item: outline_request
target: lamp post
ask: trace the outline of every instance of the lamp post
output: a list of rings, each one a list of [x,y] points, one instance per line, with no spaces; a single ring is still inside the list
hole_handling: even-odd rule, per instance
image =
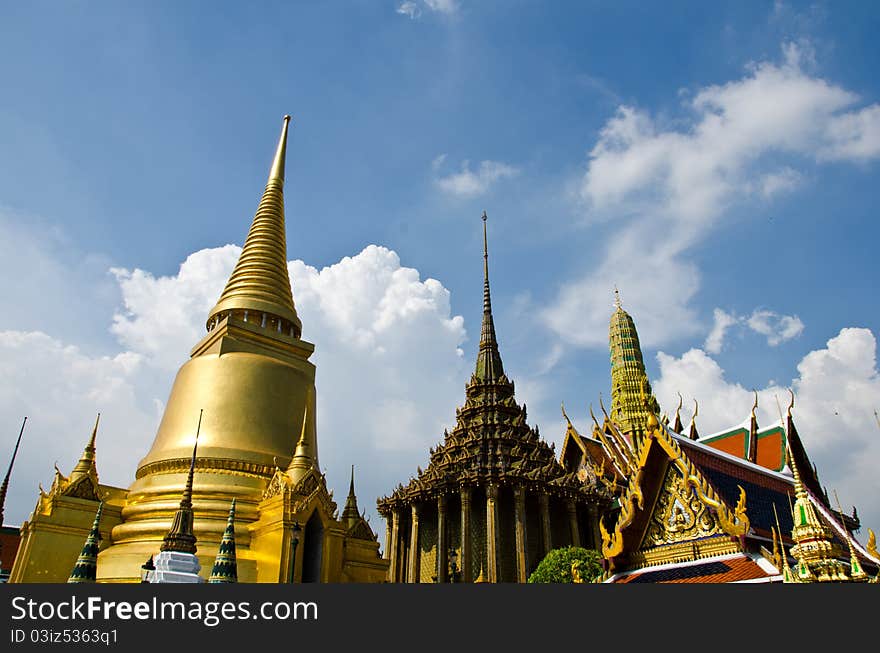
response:
[[[288,577],[288,583],[294,583],[296,551],[302,529],[298,522],[294,522],[292,530],[291,543],[291,559]]]
[[[458,573],[457,566],[458,554],[454,548],[450,550],[448,555],[450,567],[449,583],[453,583],[457,582],[457,577]]]

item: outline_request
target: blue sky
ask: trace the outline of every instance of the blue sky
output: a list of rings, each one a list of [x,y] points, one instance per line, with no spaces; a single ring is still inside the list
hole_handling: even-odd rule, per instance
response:
[[[481,211],[489,212],[493,304],[504,361],[543,436],[562,445],[561,400],[576,423],[587,430],[586,406],[608,392],[607,322],[615,283],[641,331],[648,370],[664,410],[678,391],[701,402],[699,425],[708,432],[747,418],[752,387],[761,391],[762,422],[776,419],[775,397],[793,384],[799,397],[794,417],[824,480],[876,530],[880,528],[877,479],[870,470],[880,457],[874,410],[880,407],[876,358],[876,213],[880,150],[880,84],[876,76],[880,11],[870,3],[566,3],[415,0],[409,2],[261,3],[257,9],[231,3],[33,3],[4,6],[0,30],[0,273],[0,366],[10,390],[0,403],[9,451],[24,413],[31,422],[10,491],[6,521],[24,520],[35,502],[37,481],[49,484],[54,460],[67,471],[78,456],[96,411],[104,413],[102,481],[126,486],[151,441],[175,370],[184,360],[236,256],[255,209],[284,113],[293,115],[287,167],[288,254],[305,337],[317,346],[320,455],[332,487],[343,493],[349,463],[358,466],[361,506],[374,514],[374,499],[408,478],[454,419],[475,354],[481,307]],[[365,378],[375,387],[370,397],[358,391]]]

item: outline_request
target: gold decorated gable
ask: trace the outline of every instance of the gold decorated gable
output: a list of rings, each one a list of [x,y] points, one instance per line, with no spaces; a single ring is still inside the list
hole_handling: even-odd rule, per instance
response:
[[[683,543],[693,543],[692,552],[700,548],[706,552],[718,553],[717,547],[706,546],[705,540],[715,538],[725,550],[730,548],[732,540],[745,535],[750,526],[746,511],[745,490],[741,487],[736,506],[728,505],[664,427],[658,424],[648,434],[637,453],[637,462],[626,489],[619,501],[621,508],[616,524],[610,533],[601,521],[602,555],[610,561],[612,569],[636,560],[656,564],[680,558]],[[668,556],[662,552],[669,547]]]
[[[280,495],[290,504],[290,508],[293,513],[301,512],[316,499],[322,506],[326,514],[337,520],[337,505],[333,500],[333,493],[327,489],[325,476],[319,473],[317,469],[311,468],[298,482],[293,482],[287,472],[276,467],[276,471],[263,494],[264,501]]]

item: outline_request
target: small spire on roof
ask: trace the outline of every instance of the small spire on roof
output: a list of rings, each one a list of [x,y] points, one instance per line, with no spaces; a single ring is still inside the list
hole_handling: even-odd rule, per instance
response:
[[[680,411],[683,404],[683,399],[681,393],[677,393],[680,400],[675,412],[675,418],[674,423],[672,429],[675,433],[682,433],[683,427],[680,417]]]
[[[690,429],[689,434],[690,439],[695,440],[699,440],[699,435],[696,424],[696,418],[698,414],[698,403],[696,399],[694,399],[695,408],[692,417]]]

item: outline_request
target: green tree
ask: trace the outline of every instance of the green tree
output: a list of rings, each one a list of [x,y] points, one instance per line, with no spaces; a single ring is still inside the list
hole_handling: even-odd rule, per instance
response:
[[[601,557],[597,551],[580,547],[569,546],[564,548],[554,549],[548,553],[528,579],[529,583],[573,583],[572,564],[578,561],[578,571],[583,582],[591,582],[602,573]]]

